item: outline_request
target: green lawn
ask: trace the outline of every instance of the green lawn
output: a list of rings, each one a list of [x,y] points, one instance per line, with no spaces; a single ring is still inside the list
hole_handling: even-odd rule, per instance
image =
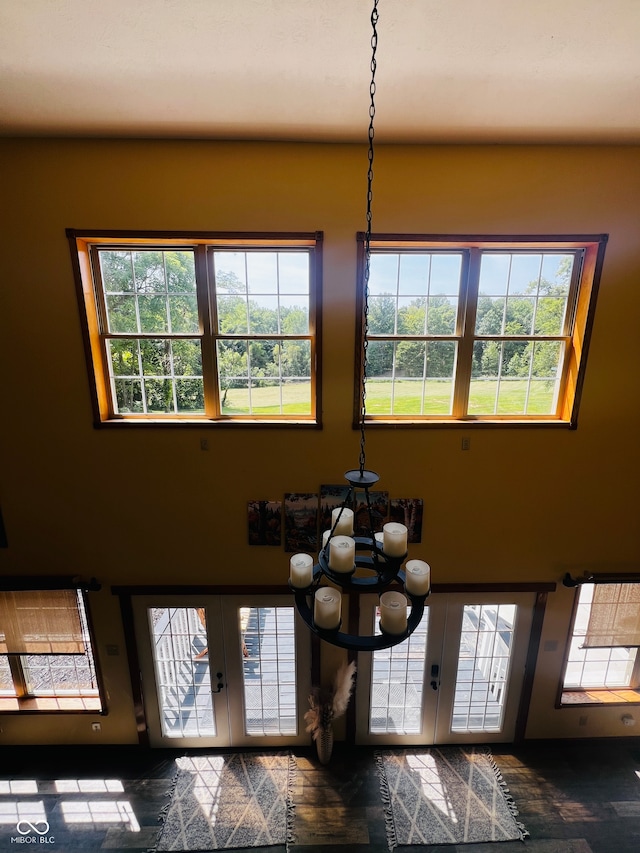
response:
[[[395,382],[393,412],[391,412],[391,382],[387,380],[369,380],[367,384],[366,408],[368,414],[375,415],[393,414],[398,415],[448,415],[450,411],[450,385],[444,382],[428,382],[422,410],[422,386],[420,382],[401,380]],[[223,413],[231,415],[256,414],[273,414],[308,415],[310,411],[310,385],[301,383],[286,387],[286,401],[280,409],[280,391],[278,387],[257,388],[252,390],[252,410],[249,406],[248,394],[245,389],[229,389]],[[497,414],[523,414],[527,388],[526,380],[502,381]],[[471,383],[469,410],[470,415],[494,414],[496,381],[476,381]],[[529,396],[527,414],[550,414],[553,401],[553,383],[545,381],[532,383]]]

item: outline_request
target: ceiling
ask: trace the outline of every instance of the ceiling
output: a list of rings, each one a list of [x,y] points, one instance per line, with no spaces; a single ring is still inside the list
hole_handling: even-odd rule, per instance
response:
[[[79,136],[352,141],[367,141],[372,0],[8,0],[0,0],[0,134],[7,136]],[[640,0],[436,0],[379,0],[376,142],[585,143],[640,143]]]

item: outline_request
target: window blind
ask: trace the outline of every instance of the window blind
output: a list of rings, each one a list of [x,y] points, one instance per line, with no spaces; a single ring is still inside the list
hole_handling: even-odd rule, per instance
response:
[[[595,585],[588,626],[582,648],[640,647],[640,583],[604,583]]]
[[[82,625],[78,605],[77,590],[37,590],[0,592],[0,653],[9,654],[85,654]]]

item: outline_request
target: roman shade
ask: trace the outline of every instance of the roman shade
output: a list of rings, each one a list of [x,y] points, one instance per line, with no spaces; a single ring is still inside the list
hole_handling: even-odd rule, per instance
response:
[[[589,621],[582,648],[640,647],[640,583],[601,583],[595,585]]]
[[[82,625],[78,605],[78,592],[74,589],[62,590],[37,590],[0,592],[0,653],[9,654],[85,654]]]

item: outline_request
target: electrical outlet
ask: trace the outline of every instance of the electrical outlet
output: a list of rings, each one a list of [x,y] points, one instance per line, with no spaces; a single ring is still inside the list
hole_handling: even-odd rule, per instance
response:
[[[206,438],[201,438],[200,441],[200,447],[201,451],[208,451],[209,449],[209,440]]]
[[[461,443],[461,450],[466,451],[470,450],[470,438],[466,437],[463,437]]]
[[[93,732],[100,732],[101,730],[101,723],[97,722],[92,722],[91,727]]]

